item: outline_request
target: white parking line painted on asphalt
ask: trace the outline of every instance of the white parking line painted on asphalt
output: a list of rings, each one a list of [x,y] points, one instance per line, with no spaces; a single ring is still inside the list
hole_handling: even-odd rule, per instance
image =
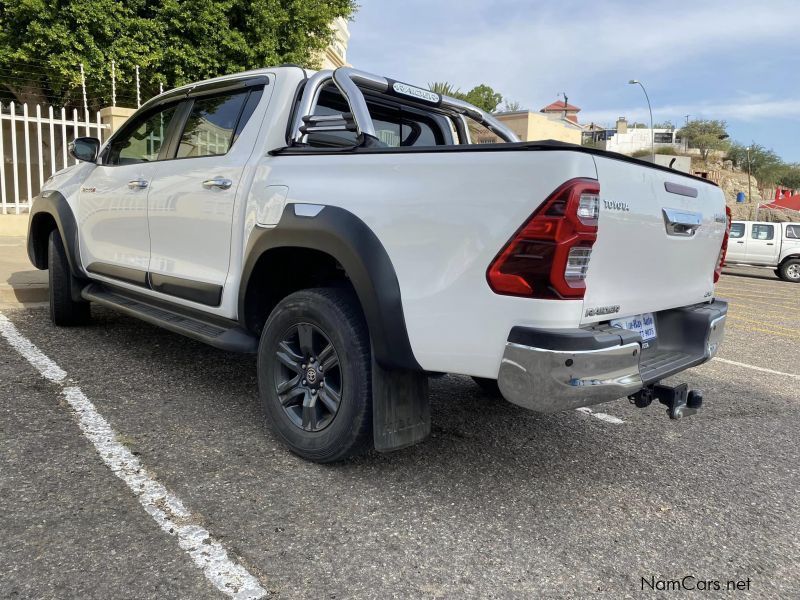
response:
[[[224,594],[236,599],[261,599],[268,594],[256,578],[243,567],[230,558],[222,545],[212,537],[209,532],[198,524],[198,519],[186,508],[181,500],[168,490],[151,475],[125,445],[120,442],[116,433],[78,386],[63,386],[67,375],[60,367],[23,336],[6,316],[0,313],[0,334],[47,379],[61,386],[61,392],[77,418],[80,429],[94,446],[103,461],[117,477],[124,481],[146,511],[166,533],[177,537],[179,546],[185,551],[213,585]]]
[[[767,373],[796,379],[800,379],[800,375],[791,373],[783,372],[766,368],[721,358],[715,357],[713,361],[750,369],[753,370]]]
[[[19,353],[47,379],[55,383],[60,383],[66,378],[66,374],[59,366],[43,353],[26,338],[20,334],[16,328],[6,316],[0,313],[0,332],[13,348]]]
[[[598,419],[609,423],[616,424],[623,424],[626,422],[619,418],[605,413],[599,412],[595,412],[591,409],[587,407],[581,407],[574,410],[590,415]]]

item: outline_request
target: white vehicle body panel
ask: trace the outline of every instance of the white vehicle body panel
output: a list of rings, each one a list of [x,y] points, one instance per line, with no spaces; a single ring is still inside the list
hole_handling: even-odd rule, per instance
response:
[[[616,312],[583,317],[582,322],[589,323],[704,302],[713,294],[713,275],[726,225],[724,195],[719,188],[682,175],[644,167],[633,167],[628,163],[596,155],[601,201],[598,237],[593,249],[586,282],[585,306],[587,310],[608,307],[620,307]],[[700,224],[693,236],[668,235],[663,211],[667,208],[702,215]],[[696,190],[697,198],[669,192],[665,187],[665,181]]]
[[[154,163],[113,166],[95,165],[82,183],[77,204],[77,215],[81,256],[84,267],[98,262],[119,266],[146,270],[150,257],[150,243],[148,221],[148,200],[149,188],[129,187],[129,182],[139,180],[149,183],[154,179],[159,169],[159,163]]]
[[[571,152],[449,152],[343,155],[276,156],[264,158],[254,186],[283,185],[289,187],[288,202],[331,205],[347,209],[367,224],[380,239],[392,260],[400,285],[405,320],[414,355],[423,369],[496,378],[508,332],[515,324],[552,328],[577,327],[583,302],[542,300],[497,295],[487,286],[486,271],[495,256],[538,206],[563,182],[578,177],[596,178],[594,163],[590,155]]]

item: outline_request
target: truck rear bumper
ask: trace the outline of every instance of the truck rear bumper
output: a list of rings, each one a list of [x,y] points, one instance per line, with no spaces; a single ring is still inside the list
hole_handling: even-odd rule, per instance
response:
[[[710,303],[663,311],[655,314],[658,339],[644,350],[639,333],[603,325],[585,329],[565,330],[545,330],[521,327],[512,328],[498,374],[498,385],[504,397],[509,401],[534,411],[548,413],[591,405],[629,396],[647,385],[707,361],[715,355],[724,336],[727,302],[716,300]]]

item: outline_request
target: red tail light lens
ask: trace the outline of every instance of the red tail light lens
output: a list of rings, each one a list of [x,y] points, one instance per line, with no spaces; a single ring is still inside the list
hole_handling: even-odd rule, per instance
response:
[[[725,232],[715,268],[713,279],[714,283],[717,283],[721,275],[722,269],[724,267],[732,221],[732,216],[730,207],[726,206],[726,215],[727,223]]]
[[[493,261],[487,272],[487,280],[492,290],[499,294],[551,299],[581,299],[585,292],[585,280],[593,245],[597,236],[599,209],[599,184],[596,180],[580,178],[568,181],[552,193],[517,232]]]

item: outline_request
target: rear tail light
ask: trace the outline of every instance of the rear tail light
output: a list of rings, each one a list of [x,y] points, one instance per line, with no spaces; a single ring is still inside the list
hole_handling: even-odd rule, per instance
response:
[[[727,219],[726,229],[716,264],[713,279],[714,283],[717,283],[721,275],[722,269],[724,267],[728,244],[732,221],[732,216],[730,207],[726,206],[726,221]]]
[[[490,265],[487,274],[488,283],[495,293],[535,298],[560,299],[578,299],[584,297],[586,280],[593,245],[597,237],[599,210],[599,184],[596,180],[580,178],[568,181],[551,194],[509,241]]]

